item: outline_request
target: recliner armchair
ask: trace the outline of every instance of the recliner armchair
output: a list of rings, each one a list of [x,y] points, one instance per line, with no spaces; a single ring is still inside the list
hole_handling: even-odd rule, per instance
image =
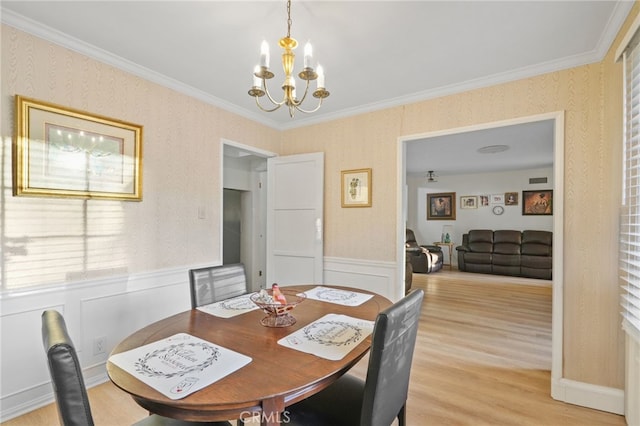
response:
[[[405,247],[406,255],[410,262],[414,273],[428,273],[435,272],[442,269],[444,257],[442,250],[440,247],[433,245],[419,245],[416,240],[414,232],[410,229],[406,229],[406,236]]]

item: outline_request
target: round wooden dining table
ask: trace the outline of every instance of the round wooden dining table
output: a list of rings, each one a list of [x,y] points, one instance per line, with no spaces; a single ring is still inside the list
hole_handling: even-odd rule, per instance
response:
[[[181,399],[173,400],[129,374],[112,362],[107,361],[107,372],[112,382],[121,389],[130,394],[139,405],[150,412],[172,418],[196,421],[211,421],[245,419],[259,415],[262,425],[276,425],[286,422],[286,407],[320,391],[335,381],[357,363],[369,351],[371,344],[371,334],[340,360],[334,361],[283,346],[276,342],[282,338],[302,328],[327,314],[340,314],[373,321],[380,311],[392,304],[386,297],[363,290],[345,287],[322,286],[373,295],[370,299],[358,306],[347,306],[307,298],[291,312],[297,321],[294,325],[280,328],[265,327],[259,322],[266,314],[261,310],[254,310],[229,318],[222,318],[194,309],[180,313],[154,323],[130,335],[116,346],[110,356],[136,348],[181,333],[186,333],[252,358],[248,364],[208,386]],[[285,288],[303,292],[312,289],[318,285],[298,285]]]

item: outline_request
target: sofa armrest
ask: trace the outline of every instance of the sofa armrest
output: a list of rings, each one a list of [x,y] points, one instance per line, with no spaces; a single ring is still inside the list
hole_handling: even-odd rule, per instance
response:
[[[409,246],[405,248],[407,255],[417,256],[421,254],[422,252],[421,248],[419,247],[413,246]]]

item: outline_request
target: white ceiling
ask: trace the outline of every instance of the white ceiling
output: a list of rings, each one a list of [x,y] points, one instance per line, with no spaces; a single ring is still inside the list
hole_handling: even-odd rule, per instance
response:
[[[273,113],[260,112],[247,92],[252,83],[252,70],[258,61],[261,40],[266,39],[271,47],[271,67],[276,76],[272,87],[280,86],[283,73],[279,64],[277,41],[286,34],[286,1],[0,1],[2,22],[41,37],[277,129],[287,129],[354,114],[427,99],[594,62],[603,59],[634,1],[398,1],[293,1],[291,35],[299,41],[296,73],[300,71],[304,44],[309,39],[314,45],[314,58],[325,68],[327,89],[332,93],[320,110],[312,115],[297,114],[293,120],[284,109]],[[443,169],[437,164],[429,167],[409,165],[408,172]]]
[[[554,119],[537,121],[438,136],[413,140],[407,143],[406,168],[408,174],[425,176],[427,171],[434,171],[436,175],[468,174],[551,167],[553,163],[554,137]],[[505,146],[508,150],[492,153],[478,153],[481,147]]]

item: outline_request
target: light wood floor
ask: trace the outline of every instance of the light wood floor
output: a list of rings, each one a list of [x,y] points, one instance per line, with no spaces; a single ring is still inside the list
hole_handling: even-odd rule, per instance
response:
[[[551,334],[551,288],[548,281],[520,279],[443,270],[429,275],[413,274],[413,288],[423,288],[426,292],[412,371],[408,403],[408,424],[412,426],[433,425],[553,425],[578,426],[625,425],[624,417],[555,401],[550,396]],[[109,382],[89,390],[96,425],[123,425],[133,423],[147,414],[128,397]],[[55,407],[50,405],[2,424],[8,426],[58,424]],[[364,376],[367,360],[363,359],[353,370],[353,374]]]

